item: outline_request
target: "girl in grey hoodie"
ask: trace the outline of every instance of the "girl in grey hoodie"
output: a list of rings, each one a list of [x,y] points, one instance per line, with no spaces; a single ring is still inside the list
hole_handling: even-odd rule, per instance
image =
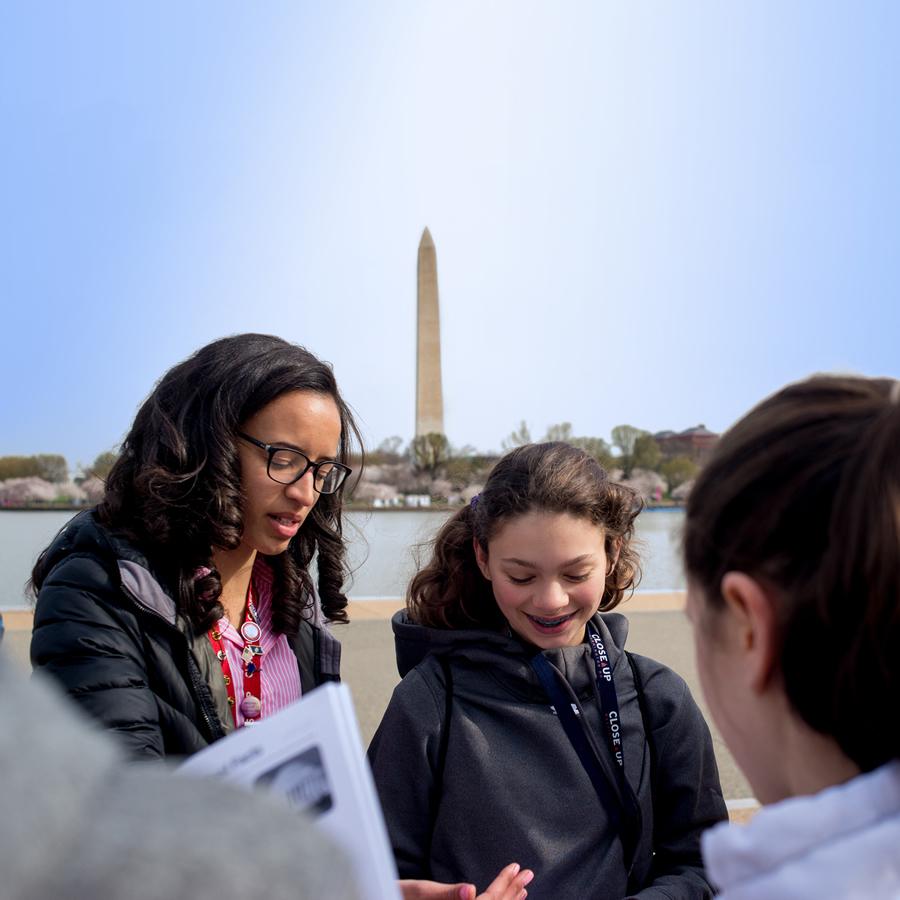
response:
[[[699,898],[712,896],[700,858],[700,833],[726,815],[708,728],[682,679],[656,661],[624,652],[628,621],[611,610],[635,584],[639,565],[632,543],[634,521],[641,505],[630,491],[611,483],[602,467],[586,453],[561,442],[521,447],[499,460],[480,495],[446,523],[436,539],[432,561],[411,581],[406,610],[393,619],[401,681],[368,751],[401,876],[487,884],[503,863],[515,858],[536,873],[528,891],[530,898]]]

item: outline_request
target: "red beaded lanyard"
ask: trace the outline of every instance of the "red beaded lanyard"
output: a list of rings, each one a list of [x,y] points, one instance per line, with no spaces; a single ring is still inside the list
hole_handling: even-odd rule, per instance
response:
[[[244,725],[248,725],[261,716],[261,684],[260,671],[263,651],[260,644],[261,632],[253,599],[252,587],[248,587],[247,603],[244,621],[240,627],[240,633],[245,642],[241,656],[244,666],[243,693],[240,703],[240,710],[244,718]],[[222,643],[222,636],[220,630],[214,629],[207,633],[212,646],[221,665],[228,694],[228,703],[237,724],[237,718],[235,689],[227,654]]]

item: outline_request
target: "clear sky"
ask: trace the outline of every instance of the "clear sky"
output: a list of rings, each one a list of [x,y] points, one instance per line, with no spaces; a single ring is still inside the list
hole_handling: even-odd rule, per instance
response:
[[[576,434],[606,437],[615,424],[678,430],[700,423],[721,431],[758,399],[790,380],[821,370],[900,376],[900,97],[900,5],[893,3],[348,2],[65,3],[13,0],[0,6],[0,330],[0,454],[64,453],[73,466],[118,443],[152,384],[168,367],[214,337],[250,330],[278,333],[329,359],[372,447],[394,433],[409,440],[414,426],[415,263],[420,232],[427,224],[436,242],[441,299],[446,425],[451,442],[490,450],[524,418],[537,438],[549,424],[570,420]]]

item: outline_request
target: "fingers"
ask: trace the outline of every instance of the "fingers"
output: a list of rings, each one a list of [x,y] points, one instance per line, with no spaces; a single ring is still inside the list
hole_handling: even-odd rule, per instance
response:
[[[451,885],[424,880],[404,879],[399,881],[399,883],[403,900],[475,900],[476,891],[474,885],[468,884],[459,884]],[[506,900],[505,895],[500,895],[502,900]]]
[[[400,880],[399,884],[403,900],[523,900],[528,896],[525,888],[534,877],[531,870],[521,870],[519,863],[512,863],[504,868],[486,890],[476,898],[476,890],[472,884],[460,884],[450,885],[424,880]]]
[[[504,868],[483,894],[479,895],[477,900],[523,900],[527,895],[525,888],[533,878],[533,872],[527,869],[521,870],[518,863],[512,863]]]

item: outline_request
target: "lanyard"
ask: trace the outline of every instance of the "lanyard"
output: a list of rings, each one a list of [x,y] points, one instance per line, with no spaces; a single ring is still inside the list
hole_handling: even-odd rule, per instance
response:
[[[244,620],[240,627],[240,634],[244,641],[241,657],[244,666],[243,695],[240,701],[240,711],[244,718],[244,726],[250,724],[261,716],[261,663],[262,659],[261,632],[253,599],[252,586],[248,586],[247,602]],[[229,661],[223,645],[221,632],[216,628],[207,633],[212,646],[221,664],[228,695],[228,703],[237,724],[237,717],[235,688]]]
[[[610,820],[611,827],[621,836],[627,866],[630,870],[639,837],[640,817],[633,794],[625,779],[618,704],[611,667],[602,638],[592,622],[588,624],[588,640],[594,665],[608,745],[616,762],[615,771],[619,792],[614,791],[585,732],[587,726],[574,695],[569,686],[568,696],[561,683],[565,681],[562,674],[539,652],[529,661],[548,696],[570,742],[577,754]]]
[[[595,668],[595,676],[601,704],[601,711],[606,729],[608,744],[619,771],[624,773],[624,762],[618,701],[613,679],[612,670],[602,637],[593,622],[588,623],[588,640]]]

